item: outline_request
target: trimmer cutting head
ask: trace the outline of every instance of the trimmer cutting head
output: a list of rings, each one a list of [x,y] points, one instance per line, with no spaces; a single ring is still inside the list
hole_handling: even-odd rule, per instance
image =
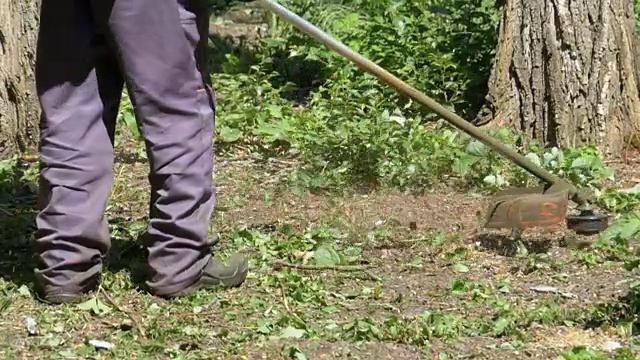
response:
[[[567,227],[581,235],[594,235],[608,228],[608,216],[596,214],[591,210],[583,208],[579,214],[567,215],[571,186],[564,182],[558,182],[549,187],[521,188],[509,188],[497,193],[489,207],[485,227],[490,228],[505,228],[522,230],[530,228],[547,228],[558,227],[561,223],[566,222]]]

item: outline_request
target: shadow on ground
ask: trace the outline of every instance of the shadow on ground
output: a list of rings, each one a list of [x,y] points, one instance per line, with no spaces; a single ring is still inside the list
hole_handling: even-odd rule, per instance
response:
[[[23,172],[27,165],[19,163],[13,166],[0,168],[0,245],[3,249],[0,253],[0,277],[19,286],[32,283],[34,279],[33,272],[33,267],[35,263],[33,253],[33,235],[35,228],[36,203],[37,199],[33,191],[34,187],[22,179]]]
[[[554,242],[547,238],[542,237],[524,240],[518,237],[512,236],[493,234],[480,234],[473,239],[473,241],[479,244],[480,248],[494,253],[501,256],[509,257],[513,257],[517,255],[519,246],[523,246],[529,253],[538,254],[545,254],[554,246]]]
[[[637,289],[632,288],[629,292],[611,301],[599,304],[597,304],[592,312],[592,316],[584,322],[584,329],[594,329],[612,324],[616,325],[627,326],[629,330],[629,335],[634,337],[640,335],[640,322],[638,315],[640,308],[640,294]]]
[[[35,223],[37,212],[37,187],[34,182],[29,180],[24,176],[25,170],[29,169],[30,164],[19,163],[9,167],[0,167],[0,246],[2,250],[0,254],[0,278],[18,287],[25,285],[34,289],[34,269],[37,264],[34,245]],[[146,252],[142,246],[140,235],[129,232],[125,234],[117,231],[126,225],[126,219],[117,218],[110,220],[111,233],[120,235],[112,239],[112,247],[109,255],[104,262],[104,271],[116,272],[125,271],[129,272],[136,286],[143,287],[146,274]]]

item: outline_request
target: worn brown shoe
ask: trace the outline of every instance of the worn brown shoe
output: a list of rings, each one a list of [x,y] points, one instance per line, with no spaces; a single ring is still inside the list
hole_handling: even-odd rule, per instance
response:
[[[242,284],[246,279],[248,272],[248,260],[242,255],[237,253],[230,256],[226,261],[216,258],[212,258],[203,270],[201,277],[192,285],[182,290],[172,294],[163,296],[169,298],[174,298],[186,296],[200,289],[215,287],[221,285],[226,288],[236,287]]]
[[[70,304],[75,304],[87,299],[92,292],[96,289],[99,283],[99,276],[96,276],[83,287],[80,289],[68,290],[51,288],[47,287],[39,289],[42,296],[41,300],[46,303],[53,305]]]
[[[67,293],[45,294],[44,298],[43,300],[47,303],[54,305],[69,304],[75,304],[79,303],[84,300],[87,295],[86,293],[76,292],[69,292]]]

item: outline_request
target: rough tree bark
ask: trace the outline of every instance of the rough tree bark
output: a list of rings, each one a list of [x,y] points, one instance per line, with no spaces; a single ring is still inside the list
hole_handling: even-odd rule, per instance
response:
[[[5,159],[21,151],[25,151],[36,144],[37,138],[39,109],[36,96],[33,72],[37,34],[37,26],[39,15],[39,0],[0,0],[0,159]]]
[[[517,131],[527,134],[529,139],[535,139],[548,146],[568,147],[589,144],[595,145],[607,155],[621,154],[626,139],[640,126],[640,102],[637,85],[634,43],[635,33],[633,0],[506,0],[500,27],[500,38],[486,102],[476,120],[476,125],[512,126]]]

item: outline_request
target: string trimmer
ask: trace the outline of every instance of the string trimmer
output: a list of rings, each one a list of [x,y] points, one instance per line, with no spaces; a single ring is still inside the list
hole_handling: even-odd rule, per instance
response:
[[[525,157],[504,144],[496,140],[480,129],[451,112],[435,101],[322,31],[318,28],[272,0],[258,0],[262,7],[276,14],[299,30],[330,48],[372,75],[430,109],[456,127],[495,150],[505,157],[543,181],[547,185],[533,188],[509,188],[497,193],[489,207],[485,227],[490,228],[506,228],[522,230],[534,227],[548,227],[555,226],[565,221],[569,228],[582,235],[591,235],[599,233],[608,227],[608,216],[595,213],[589,203],[594,199],[591,192],[579,189],[566,180],[560,178],[532,162]],[[567,216],[569,199],[578,204],[578,213]]]

